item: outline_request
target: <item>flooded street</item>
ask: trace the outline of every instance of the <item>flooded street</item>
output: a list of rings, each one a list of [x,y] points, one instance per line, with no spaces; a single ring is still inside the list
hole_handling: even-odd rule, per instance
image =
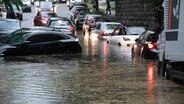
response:
[[[122,47],[110,45],[104,40],[100,40],[96,37],[92,35],[87,34],[83,35],[82,32],[77,32],[77,36],[78,36],[81,43],[83,49],[82,53],[76,54],[64,54],[42,55],[23,56],[9,57],[0,57],[0,104],[184,104],[184,86],[174,82],[165,79],[157,74],[157,60],[144,60],[138,57],[133,59],[131,56],[130,47]],[[35,11],[31,14],[26,14],[23,26],[32,25],[29,18],[34,17]],[[63,5],[59,5],[59,6],[63,8]]]
[[[83,54],[43,55],[13,57],[1,58],[0,64],[0,104],[183,104],[184,88],[183,86],[173,82],[166,80],[160,76],[157,75],[157,60],[143,60],[139,58],[135,59],[132,59],[130,53],[129,48],[108,45],[106,41],[98,40],[99,39],[88,35],[83,36],[79,36],[83,47]]]

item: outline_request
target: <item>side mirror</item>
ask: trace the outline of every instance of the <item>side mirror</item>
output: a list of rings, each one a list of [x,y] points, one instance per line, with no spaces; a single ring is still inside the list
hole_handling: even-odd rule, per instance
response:
[[[136,38],[135,41],[138,42],[141,40],[138,38]]]

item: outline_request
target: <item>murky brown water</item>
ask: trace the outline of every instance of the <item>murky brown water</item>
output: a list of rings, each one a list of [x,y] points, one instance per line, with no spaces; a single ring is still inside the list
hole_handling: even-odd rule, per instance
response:
[[[0,58],[0,104],[184,104],[184,87],[178,84],[167,80],[157,75],[157,60],[144,60],[137,58],[132,60],[130,53],[129,48],[125,48],[113,46],[108,45],[105,41],[99,41],[98,39],[88,35],[79,37],[83,46],[83,54],[57,55],[29,56],[14,57],[4,58],[6,59]]]

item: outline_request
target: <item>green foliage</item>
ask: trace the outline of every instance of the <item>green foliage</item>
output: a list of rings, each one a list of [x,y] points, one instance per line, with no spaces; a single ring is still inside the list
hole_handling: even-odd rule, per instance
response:
[[[16,5],[18,9],[20,9],[18,5],[22,6],[23,5],[22,0],[2,0],[2,3],[6,6],[4,7],[12,9],[12,4],[15,4]]]
[[[162,4],[164,0],[148,0],[156,7]]]

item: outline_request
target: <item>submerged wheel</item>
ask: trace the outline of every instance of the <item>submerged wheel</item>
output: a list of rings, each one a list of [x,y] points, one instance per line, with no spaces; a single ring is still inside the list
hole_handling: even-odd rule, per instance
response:
[[[168,61],[166,64],[166,71],[165,75],[166,79],[171,80],[172,80],[172,77],[171,72],[172,68],[170,64],[169,63]]]

